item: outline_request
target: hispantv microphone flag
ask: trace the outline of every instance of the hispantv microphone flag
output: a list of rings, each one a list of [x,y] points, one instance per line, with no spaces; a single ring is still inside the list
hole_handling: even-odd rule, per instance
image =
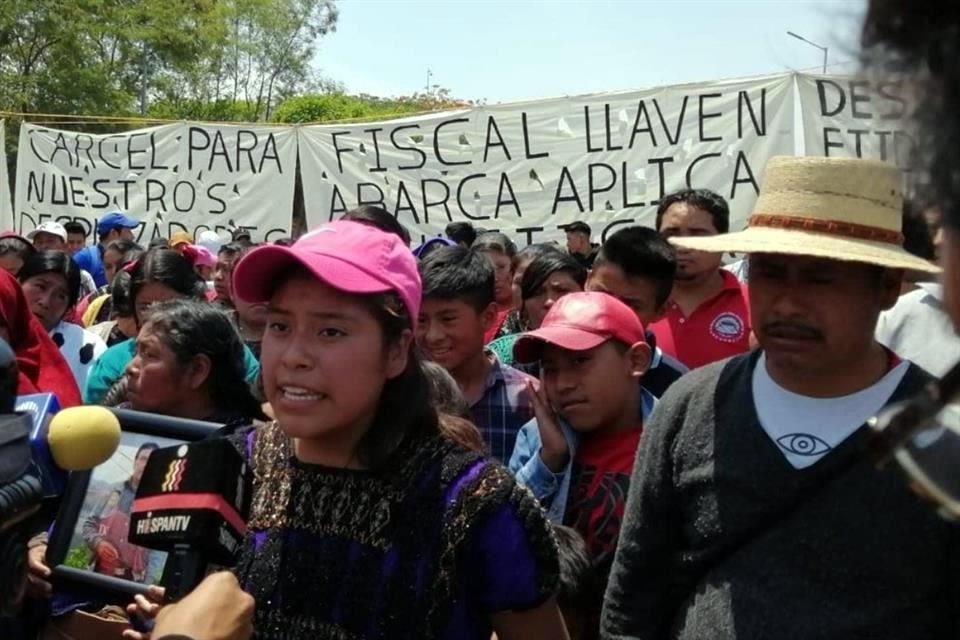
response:
[[[219,565],[232,565],[246,532],[246,519],[250,505],[251,484],[249,469],[239,452],[225,439],[213,439],[160,449],[153,452],[145,469],[131,511],[129,542],[146,547],[167,551],[183,545],[200,553],[206,562]]]

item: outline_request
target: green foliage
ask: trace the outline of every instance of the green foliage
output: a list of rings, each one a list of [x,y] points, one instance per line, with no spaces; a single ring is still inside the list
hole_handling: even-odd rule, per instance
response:
[[[178,120],[229,122],[249,122],[258,120],[257,108],[255,104],[245,101],[235,101],[224,99],[213,101],[204,101],[195,99],[175,101],[167,99],[163,99],[150,104],[147,114],[150,118]]]
[[[18,110],[63,113],[127,113],[135,111],[142,88],[150,93],[152,77],[189,73],[198,58],[208,54],[215,42],[223,37],[221,12],[215,0],[143,0],[135,2],[120,0],[4,0],[0,9],[0,86],[10,87],[0,95],[0,105]]]
[[[335,0],[0,0],[0,110],[33,113],[132,116],[177,120],[299,123],[357,119],[376,119],[466,106],[443,91],[388,99],[365,95],[347,95],[342,89],[317,76],[312,65],[319,39],[336,29],[338,14]],[[126,124],[57,124],[102,133],[130,128]],[[8,147],[15,148],[18,123],[8,122]]]
[[[335,29],[338,16],[334,0],[0,0],[0,109],[33,113],[144,114],[149,103],[160,102],[159,113],[227,113],[245,120],[266,120],[278,101],[293,94],[313,90],[319,85],[310,68],[319,38]]]
[[[278,106],[273,116],[274,122],[291,123],[327,121],[367,117],[371,112],[370,104],[355,97],[339,93],[334,94],[297,96],[287,99]]]
[[[272,120],[281,123],[303,123],[358,119],[379,119],[432,111],[470,106],[471,103],[450,99],[448,90],[441,90],[435,94],[416,94],[412,96],[396,98],[382,98],[366,95],[347,95],[343,93],[334,93],[297,96],[281,102],[274,112]]]
[[[89,569],[92,558],[92,552],[85,546],[77,546],[69,549],[64,562],[66,566],[82,569]]]

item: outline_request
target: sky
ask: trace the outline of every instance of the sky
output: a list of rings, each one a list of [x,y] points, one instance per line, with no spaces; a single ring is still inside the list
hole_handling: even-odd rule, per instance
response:
[[[853,71],[864,0],[343,0],[339,0],[340,16],[336,32],[322,39],[315,63],[324,76],[343,84],[347,92],[389,96],[408,95],[425,90],[429,68],[431,84],[449,89],[453,97],[493,103],[631,89],[821,68],[823,51],[787,35],[788,30],[829,49],[829,71],[837,73]]]

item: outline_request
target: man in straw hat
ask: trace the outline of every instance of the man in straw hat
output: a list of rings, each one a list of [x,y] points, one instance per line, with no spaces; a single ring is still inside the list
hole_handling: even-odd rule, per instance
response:
[[[901,248],[899,175],[895,167],[859,159],[775,158],[768,165],[759,199],[746,231],[714,237],[674,239],[677,245],[696,250],[749,253],[751,314],[760,349],[689,373],[670,388],[646,428],[631,481],[618,550],[606,596],[602,626],[603,638],[761,639],[954,637],[960,625],[958,533],[913,495],[892,469],[879,470],[862,457],[866,420],[886,404],[914,393],[931,379],[923,371],[880,346],[873,338],[878,315],[896,301],[903,269],[936,270]]]

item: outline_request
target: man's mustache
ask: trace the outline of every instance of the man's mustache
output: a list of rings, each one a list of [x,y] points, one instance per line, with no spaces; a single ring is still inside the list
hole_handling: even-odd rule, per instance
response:
[[[774,337],[790,339],[799,339],[818,340],[823,338],[823,333],[817,328],[805,323],[792,320],[775,320],[763,324],[761,330],[762,334]]]

